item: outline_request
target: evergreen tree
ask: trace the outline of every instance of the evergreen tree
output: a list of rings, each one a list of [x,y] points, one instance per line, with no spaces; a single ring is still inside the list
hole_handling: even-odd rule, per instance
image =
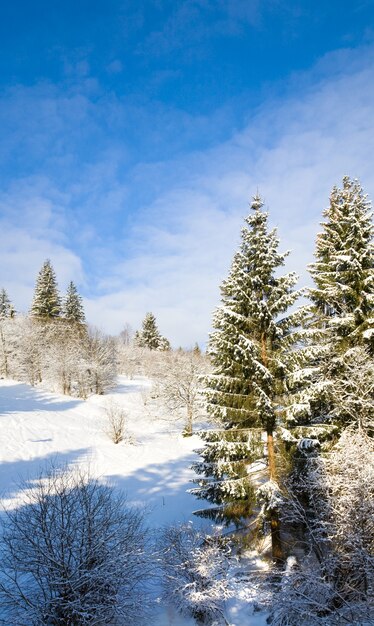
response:
[[[163,351],[170,351],[171,349],[171,345],[168,339],[165,337],[161,335],[158,347],[158,350]]]
[[[195,511],[196,515],[209,518],[220,523],[234,523],[239,525],[243,518],[249,518],[253,511],[256,498],[255,486],[248,475],[248,469],[252,463],[263,459],[264,446],[261,435],[261,429],[234,429],[230,428],[226,430],[216,430],[200,431],[199,435],[205,441],[205,445],[202,449],[196,450],[202,457],[202,461],[193,464],[192,469],[203,478],[193,480],[199,486],[188,491],[200,499],[204,499],[216,505],[212,508]],[[257,469],[262,469],[262,465],[258,465]]]
[[[211,335],[209,349],[214,369],[213,375],[207,378],[208,412],[224,427],[215,442],[216,434],[207,432],[208,445],[203,453],[204,462],[199,471],[208,477],[199,481],[201,487],[200,496],[206,498],[208,489],[211,493],[210,500],[222,505],[243,501],[244,509],[248,510],[248,498],[253,487],[248,476],[247,467],[259,451],[258,431],[262,429],[266,431],[270,487],[275,491],[276,472],[274,434],[281,397],[285,390],[285,380],[291,365],[292,355],[291,349],[296,340],[295,326],[299,323],[301,312],[282,316],[300,295],[293,290],[298,277],[292,272],[279,277],[277,269],[282,266],[288,253],[278,253],[279,242],[275,230],[268,230],[268,214],[262,210],[263,203],[259,197],[255,197],[252,204],[252,213],[246,220],[239,251],[235,254],[229,276],[221,285],[222,303],[214,315],[215,332]],[[279,530],[274,506],[270,516],[274,557],[280,557]],[[199,496],[199,489],[193,492]]]
[[[59,317],[61,309],[61,303],[58,291],[56,277],[53,268],[49,259],[44,262],[37,278],[31,310],[30,312],[32,316],[46,318],[52,318]]]
[[[330,206],[324,212],[323,232],[318,235],[315,254],[316,261],[309,267],[315,286],[309,292],[318,325],[325,329],[331,341],[344,349],[366,342],[374,349],[374,319],[373,315],[374,293],[374,248],[373,244],[374,228],[370,204],[358,181],[345,176],[343,180],[343,189],[334,187],[330,197]]]
[[[192,350],[192,351],[195,355],[200,356],[202,353],[201,349],[198,343],[199,342],[195,342],[195,344]]]
[[[158,329],[155,316],[150,312],[146,314],[146,315],[142,323],[142,327],[141,331],[137,331],[135,335],[135,343],[140,347],[145,347],[151,350],[170,350],[170,344],[166,338],[161,335]]]
[[[136,332],[135,330],[134,338],[133,342],[136,347],[142,347],[141,331],[137,330]]]
[[[300,368],[295,375],[295,383],[301,388],[289,413],[291,421],[300,423],[334,421],[342,424],[352,419],[350,415],[337,411],[333,398],[335,383],[346,376],[345,371],[351,351],[361,346],[374,355],[374,318],[373,314],[374,292],[374,249],[373,244],[374,228],[370,205],[358,181],[345,176],[342,189],[334,187],[330,197],[330,205],[324,212],[323,230],[317,237],[314,263],[310,265],[310,272],[315,284],[308,292],[312,302],[309,309],[304,348],[299,352]]]
[[[85,317],[83,305],[81,296],[80,296],[74,283],[71,281],[69,284],[66,295],[63,308],[63,315],[65,319],[82,324],[86,323],[85,322]]]
[[[10,318],[14,317],[15,313],[15,311],[6,291],[3,287],[0,291],[0,319]]]

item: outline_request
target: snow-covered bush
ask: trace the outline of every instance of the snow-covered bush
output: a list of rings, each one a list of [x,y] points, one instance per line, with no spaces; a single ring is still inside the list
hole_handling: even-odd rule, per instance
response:
[[[116,444],[120,443],[125,437],[126,415],[124,409],[120,406],[113,402],[111,402],[105,407],[106,419],[106,432],[110,439]]]
[[[190,523],[179,527],[170,527],[164,530],[161,539],[161,564],[163,575],[164,596],[166,601],[172,602],[182,614],[191,615],[201,623],[206,624],[223,617],[225,599],[230,596],[227,574],[229,565],[229,551],[228,544],[221,538],[209,535],[202,531],[196,531]]]
[[[160,540],[161,548],[161,565],[163,577],[164,596],[166,601],[171,601],[183,615],[191,615],[202,624],[210,624],[213,620],[223,618],[224,612],[224,601],[231,596],[227,574],[229,566],[229,557],[230,549],[227,542],[221,537],[210,535],[203,531],[196,530],[191,523],[177,527],[171,527],[164,529]]]
[[[299,557],[296,565],[284,576],[279,594],[273,605],[273,625],[284,626],[299,624],[311,625],[370,624],[374,622],[374,441],[363,430],[349,428],[343,434],[336,446],[325,456],[311,456],[303,475],[299,474],[295,483],[290,487],[289,500],[285,502],[282,512],[284,524],[293,523],[303,530],[298,546],[294,533],[295,545]]]
[[[79,472],[53,469],[39,478],[31,488],[26,484],[21,493],[21,505],[17,508],[5,511],[0,546],[0,622],[7,625],[27,626],[54,625],[89,626],[113,623],[120,619],[121,623],[134,624],[140,621],[145,603],[143,584],[148,572],[148,563],[145,553],[145,533],[142,513],[127,506],[122,498],[114,495],[112,489]]]
[[[88,328],[82,324],[59,317],[45,318],[16,316],[18,317],[0,320],[0,375],[27,382],[33,385],[43,382],[50,390],[85,398],[92,394],[102,394],[112,387],[117,376],[115,343],[113,339],[95,328]]]
[[[272,614],[270,620],[271,626],[296,626],[300,625],[309,626],[336,625],[355,622],[338,621],[333,621],[334,591],[333,586],[325,579],[317,561],[307,559],[301,565],[294,561],[286,570],[281,580],[280,588],[275,601],[272,605]],[[332,609],[328,610],[329,605]]]

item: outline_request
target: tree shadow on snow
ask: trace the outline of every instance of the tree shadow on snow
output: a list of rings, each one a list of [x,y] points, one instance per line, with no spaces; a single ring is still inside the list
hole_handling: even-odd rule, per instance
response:
[[[21,491],[25,488],[32,487],[34,481],[43,473],[51,467],[60,468],[78,466],[82,458],[86,456],[89,452],[90,448],[81,448],[81,449],[63,452],[54,452],[45,456],[26,460],[4,461],[0,463],[0,499],[14,498]]]
[[[173,523],[181,523],[191,519],[197,525],[202,525],[206,526],[208,522],[193,515],[193,511],[200,508],[198,500],[187,491],[195,486],[191,481],[196,475],[193,470],[189,469],[191,465],[197,458],[196,454],[190,453],[173,461],[165,463],[147,465],[126,476],[116,475],[108,476],[109,482],[127,494],[127,501],[131,504],[139,505],[145,508],[148,515],[150,525],[155,527]]]
[[[0,388],[0,414],[22,412],[45,411],[58,411],[71,409],[77,407],[83,400],[67,398],[63,400],[59,398],[54,399],[53,395],[38,389],[34,388],[23,383],[8,385],[2,385]]]
[[[123,383],[119,382],[116,386],[110,393],[114,395],[121,394],[138,393],[145,392],[150,389],[150,385],[146,383],[142,383],[141,381],[134,381],[133,384],[128,383]]]

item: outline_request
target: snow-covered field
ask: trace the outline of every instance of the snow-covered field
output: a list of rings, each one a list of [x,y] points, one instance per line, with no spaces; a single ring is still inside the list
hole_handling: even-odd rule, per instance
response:
[[[202,523],[192,512],[202,505],[187,492],[194,474],[189,466],[197,457],[193,450],[201,446],[199,436],[181,437],[182,425],[178,422],[174,423],[150,410],[147,401],[151,383],[144,379],[131,380],[119,376],[117,387],[108,395],[90,397],[87,401],[49,393],[41,389],[9,380],[0,380],[0,490],[3,498],[7,498],[10,505],[16,504],[20,481],[32,480],[51,462],[56,465],[62,464],[88,466],[91,474],[126,492],[128,501],[146,508],[148,525],[155,529],[167,524],[193,520],[194,526]],[[228,618],[233,626],[259,626],[266,623],[266,616],[253,612],[252,602],[254,591],[247,582],[237,585],[238,595],[228,606]],[[114,444],[107,435],[107,418],[105,409],[112,403],[123,408],[127,413],[126,430],[129,440]],[[191,626],[195,621],[179,617],[172,608],[159,607],[155,600],[154,626]]]

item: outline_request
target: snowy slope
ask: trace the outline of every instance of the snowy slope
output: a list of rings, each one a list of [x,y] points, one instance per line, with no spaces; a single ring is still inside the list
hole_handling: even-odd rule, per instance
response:
[[[31,478],[48,462],[76,464],[89,464],[91,473],[108,480],[128,493],[128,501],[147,506],[151,525],[158,526],[167,522],[184,520],[190,517],[196,505],[194,498],[186,493],[193,472],[188,468],[195,456],[192,451],[199,443],[198,437],[182,438],[179,425],[171,427],[170,422],[153,419],[144,406],[142,393],[150,384],[146,381],[131,381],[121,378],[115,392],[104,396],[94,396],[85,401],[51,394],[24,384],[8,381],[0,381],[0,438],[1,444],[0,487],[2,491],[15,488],[20,476]],[[105,408],[112,401],[124,408],[128,416],[127,428],[135,443],[113,444],[105,432],[107,426]]]
[[[178,523],[193,519],[194,526],[205,522],[191,515],[201,504],[186,492],[194,475],[189,466],[196,458],[194,449],[201,446],[201,440],[196,436],[185,438],[181,436],[182,425],[157,417],[148,408],[145,398],[150,388],[150,382],[143,379],[131,380],[119,376],[118,386],[113,392],[104,396],[94,396],[85,401],[54,394],[13,381],[0,380],[0,491],[3,497],[7,494],[10,507],[16,504],[20,480],[32,480],[48,463],[90,466],[90,473],[125,491],[129,502],[147,507],[148,523],[153,529],[174,522]],[[232,626],[257,626],[265,623],[260,615],[250,616],[252,612],[250,602],[253,595],[246,593],[245,587],[238,588],[238,602],[230,602],[230,617]],[[106,435],[107,423],[105,409],[111,402],[124,408],[127,415],[126,427],[132,443],[122,442],[116,445]],[[191,626],[195,621],[181,618],[171,609],[155,606],[154,626]]]

